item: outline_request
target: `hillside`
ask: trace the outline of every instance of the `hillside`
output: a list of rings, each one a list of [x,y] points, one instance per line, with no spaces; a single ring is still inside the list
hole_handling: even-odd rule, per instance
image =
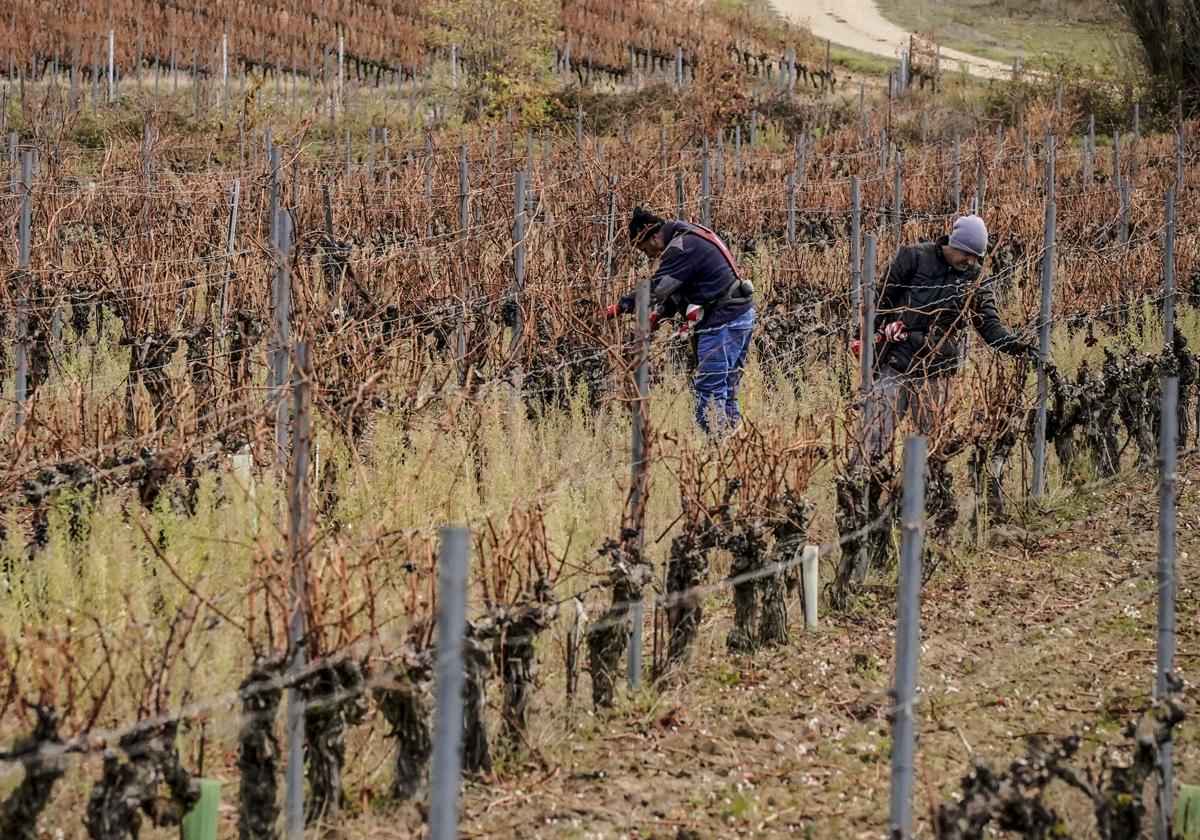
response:
[[[128,3],[0,1],[13,55],[0,69],[0,135],[8,138],[0,322],[0,840],[169,840],[189,814],[188,840],[389,837],[656,837],[879,837],[887,828],[894,710],[914,710],[920,736],[915,791],[898,798],[926,837],[975,760],[1007,767],[1036,735],[1071,751],[1076,789],[1121,758],[1122,726],[1147,705],[1155,663],[1158,437],[1178,422],[1184,457],[1178,509],[1178,673],[1190,677],[1197,651],[1196,527],[1200,520],[1200,159],[1195,125],[1160,86],[1113,84],[1086,69],[979,77],[934,64],[926,42],[906,82],[890,60],[825,49],[758,0],[407,2]],[[901,478],[907,454],[928,445],[920,701],[892,700],[898,545],[920,532]],[[1097,837],[1082,796],[1039,781],[1015,809],[1081,840]],[[870,431],[901,384],[928,409],[886,443]],[[1193,713],[1176,728],[1176,781],[1200,782],[1200,737]],[[797,569],[817,560],[819,629],[801,630]],[[1135,812],[1143,798],[1127,792],[1104,801]],[[1196,709],[1195,687],[1165,701]]]
[[[266,70],[280,67],[316,78],[329,73],[341,40],[350,72],[364,78],[395,71],[410,76],[427,71],[430,63],[456,44],[463,53],[496,50],[495,38],[514,37],[508,22],[543,17],[550,23],[551,43],[529,45],[549,50],[567,51],[574,61],[603,71],[625,73],[634,61],[672,62],[677,47],[684,49],[689,64],[701,52],[736,50],[757,56],[794,49],[816,61],[816,50],[802,30],[781,20],[764,0],[675,0],[666,3],[571,0],[560,4],[537,0],[506,0],[483,9],[450,0],[434,3],[358,0],[336,4],[271,0],[251,6],[231,0],[198,4],[176,0],[158,3],[127,2],[2,0],[0,13],[10,45],[9,66],[34,65],[40,77],[55,61],[60,66],[107,70],[109,31],[113,33],[114,60],[122,76],[132,76],[151,65],[198,69],[210,75],[221,72],[224,48],[230,64]],[[461,28],[463,20],[479,24],[479,36]]]

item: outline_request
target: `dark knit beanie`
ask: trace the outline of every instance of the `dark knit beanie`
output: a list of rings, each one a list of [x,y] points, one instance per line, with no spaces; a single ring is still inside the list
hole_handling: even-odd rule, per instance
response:
[[[664,219],[640,206],[636,206],[631,215],[628,225],[629,238],[635,246],[657,231],[664,223]]]

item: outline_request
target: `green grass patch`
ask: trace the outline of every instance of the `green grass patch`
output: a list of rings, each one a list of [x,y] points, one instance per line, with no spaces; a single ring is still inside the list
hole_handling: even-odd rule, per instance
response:
[[[1079,2],[1031,3],[1014,0],[999,3],[986,0],[949,0],[945,3],[930,4],[917,0],[880,0],[880,9],[887,18],[908,29],[934,38],[944,46],[1008,64],[1020,56],[1026,67],[1073,65],[1099,70],[1111,69],[1121,64],[1131,38],[1116,12],[1103,6]]]
[[[832,62],[854,73],[869,75],[885,76],[894,66],[894,62],[882,57],[869,54],[836,44],[830,46],[830,57]]]

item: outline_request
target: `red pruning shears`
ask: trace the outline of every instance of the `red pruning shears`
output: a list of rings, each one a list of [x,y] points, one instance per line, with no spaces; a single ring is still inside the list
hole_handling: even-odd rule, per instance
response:
[[[649,325],[652,332],[656,330],[663,317],[661,311],[656,310],[649,312]],[[619,309],[619,304],[613,304],[605,310],[606,320],[610,320],[616,317],[620,314]]]
[[[875,334],[874,338],[876,346],[885,340],[891,343],[897,343],[903,341],[907,336],[907,332],[906,328],[902,322],[896,321],[888,324],[880,331]],[[861,339],[854,339],[850,348],[853,355],[857,358],[861,356]]]

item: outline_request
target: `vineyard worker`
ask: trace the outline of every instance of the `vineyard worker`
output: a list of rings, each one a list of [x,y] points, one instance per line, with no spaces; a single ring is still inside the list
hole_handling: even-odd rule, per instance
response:
[[[957,218],[948,237],[902,248],[894,259],[879,291],[876,327],[876,373],[871,395],[872,410],[866,431],[871,461],[876,463],[890,446],[898,421],[906,415],[910,416],[919,434],[928,435],[935,429],[938,409],[948,400],[950,379],[957,370],[961,349],[958,332],[968,322],[990,347],[1012,356],[1038,360],[1038,347],[1018,340],[1000,321],[993,292],[982,280],[982,264],[987,250],[988,234],[984,221],[976,214]]]
[[[715,437],[732,429],[740,419],[738,392],[748,354],[755,317],[752,284],[744,280],[728,247],[709,229],[680,220],[666,220],[641,207],[635,207],[627,225],[631,245],[658,264],[650,280],[651,318],[654,323],[678,315],[684,318],[684,329],[692,330],[697,362],[694,384],[697,423],[706,434]],[[610,316],[635,312],[636,292],[629,292],[607,311]]]

